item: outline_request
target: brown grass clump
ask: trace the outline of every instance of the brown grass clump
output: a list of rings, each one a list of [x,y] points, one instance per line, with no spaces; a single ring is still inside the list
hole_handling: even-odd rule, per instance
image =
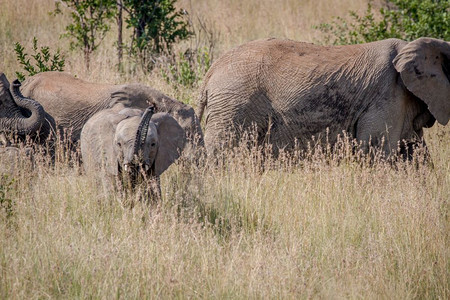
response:
[[[305,298],[420,298],[449,299],[449,233],[450,166],[449,127],[436,125],[425,133],[433,165],[409,163],[389,164],[382,160],[370,162],[353,158],[349,144],[336,151],[310,151],[302,160],[296,155],[281,153],[277,160],[253,147],[251,139],[240,146],[222,152],[216,161],[201,160],[198,166],[182,161],[170,167],[161,177],[162,201],[154,206],[135,201],[139,197],[134,193],[123,195],[106,190],[97,179],[86,175],[59,143],[53,163],[45,153],[37,153],[31,159],[24,155],[12,156],[16,167],[12,170],[4,169],[12,157],[0,155],[0,165],[4,175],[0,176],[0,298]],[[138,81],[149,84],[169,95],[184,100],[195,101],[197,88],[174,87],[163,80],[159,72],[147,74],[131,67],[121,75],[115,71],[114,35],[108,37],[93,59],[90,73],[84,69],[82,55],[68,51],[68,40],[58,39],[68,18],[48,16],[54,1],[2,0],[0,12],[0,68],[11,81],[19,67],[12,49],[15,41],[30,46],[33,35],[43,44],[61,48],[67,55],[67,71],[87,80],[113,82]],[[178,3],[187,8],[192,16],[204,18],[217,34],[217,55],[243,41],[272,35],[310,41],[319,38],[310,26],[337,14],[342,15],[349,9],[365,9],[366,2],[362,0],[332,1],[221,1],[183,0]]]

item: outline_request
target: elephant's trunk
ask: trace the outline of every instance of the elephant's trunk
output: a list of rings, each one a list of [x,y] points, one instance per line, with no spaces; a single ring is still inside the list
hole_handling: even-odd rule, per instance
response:
[[[17,134],[23,135],[28,134],[32,134],[39,130],[42,126],[45,121],[45,112],[42,106],[38,102],[28,98],[23,97],[20,90],[21,83],[16,79],[12,84],[12,86],[10,90],[14,101],[20,109],[25,109],[30,115],[27,117],[22,115],[14,118],[14,117],[8,119],[0,126],[0,130],[5,129],[12,131]]]
[[[144,113],[140,121],[136,134],[134,146],[133,151],[135,155],[135,156],[140,157],[140,153],[143,147],[148,131],[150,121],[154,113],[154,107],[152,106],[153,107],[148,107]]]

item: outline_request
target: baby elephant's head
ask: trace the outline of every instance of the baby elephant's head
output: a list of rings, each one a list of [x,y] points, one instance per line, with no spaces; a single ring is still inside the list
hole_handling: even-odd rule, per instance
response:
[[[114,138],[114,146],[118,154],[119,163],[124,171],[129,172],[135,172],[141,168],[152,175],[158,176],[168,168],[179,156],[184,147],[185,141],[185,135],[184,131],[175,119],[167,113],[158,113],[154,114],[152,108],[148,108],[141,116],[133,116],[125,119],[118,124],[116,130]]]

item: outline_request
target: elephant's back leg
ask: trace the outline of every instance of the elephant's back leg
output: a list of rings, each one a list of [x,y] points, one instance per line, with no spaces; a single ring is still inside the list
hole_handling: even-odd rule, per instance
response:
[[[258,91],[248,92],[237,89],[233,91],[230,90],[211,93],[207,104],[205,117],[205,145],[208,153],[213,153],[224,147],[232,147],[237,145],[244,139],[256,140],[259,144],[264,142],[268,133],[272,122],[279,118],[271,105],[271,101],[264,92]]]
[[[205,118],[204,139],[205,146],[208,153],[212,154],[226,145],[226,142],[230,135],[234,135],[233,128],[233,119],[235,119],[236,109],[235,99],[239,96],[225,93],[216,93],[214,94],[210,94],[206,108]]]

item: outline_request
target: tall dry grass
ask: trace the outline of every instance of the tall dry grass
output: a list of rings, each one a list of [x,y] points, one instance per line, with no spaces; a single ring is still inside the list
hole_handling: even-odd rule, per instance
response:
[[[432,152],[434,167],[400,163],[395,166],[382,162],[370,165],[354,161],[344,151],[340,161],[326,154],[311,155],[299,162],[282,154],[279,160],[263,159],[255,149],[239,147],[224,153],[221,162],[212,164],[205,161],[197,166],[180,163],[171,167],[162,177],[163,200],[157,205],[150,206],[136,201],[133,194],[123,197],[116,193],[105,193],[99,182],[70,167],[64,159],[58,160],[52,168],[40,161],[32,172],[23,159],[11,177],[1,179],[1,201],[11,200],[11,215],[3,207],[0,216],[0,297],[5,298],[114,298],[180,297],[209,298],[308,298],[312,297],[341,298],[448,298],[448,201],[449,197],[448,134],[430,136],[430,149],[442,149]]]
[[[436,125],[425,133],[434,166],[401,163],[395,167],[383,162],[370,165],[354,161],[345,152],[339,161],[328,155],[311,154],[305,161],[282,155],[277,161],[260,155],[257,151],[242,146],[224,153],[217,165],[204,160],[197,166],[180,161],[162,175],[162,200],[158,205],[150,206],[136,201],[137,195],[106,192],[96,179],[84,175],[77,165],[73,165],[60,148],[53,167],[45,155],[38,154],[34,159],[34,166],[22,155],[8,177],[0,177],[0,298],[336,298],[449,298],[449,234],[450,164],[449,129]],[[195,22],[197,15],[217,33],[217,55],[246,40],[272,35],[310,41],[320,37],[310,26],[334,15],[344,15],[347,9],[365,9],[365,1],[216,1],[186,0],[179,3],[188,9]],[[0,0],[0,68],[11,80],[18,67],[13,50],[13,42],[18,41],[30,48],[33,35],[43,44],[61,48],[67,56],[66,70],[83,78],[111,82],[140,81],[151,85],[174,97],[195,97],[195,88],[174,87],[163,80],[159,73],[145,74],[131,67],[122,75],[115,72],[114,34],[107,37],[104,44],[94,56],[90,72],[84,68],[82,55],[68,51],[68,40],[58,38],[68,18],[48,16],[54,1]],[[6,166],[10,161],[0,161],[0,166]]]
[[[320,32],[311,27],[323,22],[328,22],[335,16],[345,16],[349,10],[364,11],[367,7],[367,0],[342,0],[338,1],[320,0],[273,0],[247,1],[231,0],[227,1],[213,0],[180,0],[180,6],[185,7],[191,14],[194,20],[200,19],[208,21],[209,25],[216,29],[219,35],[219,49],[223,51],[242,43],[259,38],[274,37],[287,38],[309,42],[313,42],[320,39]],[[378,6],[380,1],[373,1],[374,6]]]

